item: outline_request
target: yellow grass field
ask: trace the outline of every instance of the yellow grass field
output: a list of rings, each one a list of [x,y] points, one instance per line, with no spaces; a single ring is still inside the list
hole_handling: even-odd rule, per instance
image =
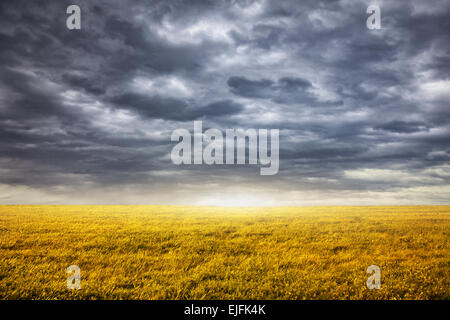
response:
[[[377,207],[229,208],[166,206],[0,206],[0,299],[450,299],[450,206]],[[66,268],[70,265],[78,265],[81,270],[81,290],[68,290]],[[368,290],[366,268],[371,265],[378,265],[381,269],[381,289]]]

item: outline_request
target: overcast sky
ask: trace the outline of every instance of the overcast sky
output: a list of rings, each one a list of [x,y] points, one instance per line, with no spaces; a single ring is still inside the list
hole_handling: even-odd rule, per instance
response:
[[[178,0],[144,1],[14,1],[0,1],[0,203],[67,204],[190,204],[213,205],[307,205],[450,204],[450,1],[268,1],[235,0],[185,1]],[[172,130],[179,128],[193,129],[193,120],[202,120],[204,128],[280,128],[280,169],[277,175],[261,176],[259,166],[173,165],[170,158]],[[66,9],[70,3],[81,6],[81,30],[67,30]],[[371,3],[381,7],[381,31],[366,28],[367,8]]]

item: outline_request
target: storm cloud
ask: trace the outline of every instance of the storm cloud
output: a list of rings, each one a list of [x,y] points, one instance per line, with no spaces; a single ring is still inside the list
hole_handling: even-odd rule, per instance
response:
[[[424,1],[271,1],[267,0],[143,1],[30,1],[19,0],[0,2],[0,203],[240,204],[234,199],[243,199],[242,204],[276,205],[357,204],[450,204],[450,43],[450,3],[444,0]],[[193,130],[193,120],[202,120],[205,127],[226,128],[280,128],[280,168],[277,176],[261,177],[256,166],[176,166],[170,161],[171,131],[180,128]],[[70,3],[81,7],[81,30],[66,29],[66,8]],[[366,27],[367,7],[373,3],[381,7],[381,30],[370,30]]]

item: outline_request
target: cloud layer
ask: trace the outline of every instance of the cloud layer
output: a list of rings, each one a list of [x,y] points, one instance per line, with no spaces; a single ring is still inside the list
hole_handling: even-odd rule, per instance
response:
[[[340,204],[450,204],[450,178],[450,2],[443,0],[430,3],[421,1],[270,1],[266,0],[180,1],[74,1],[81,7],[82,30],[66,29],[66,3],[61,1],[17,1],[0,2],[0,203],[154,203],[291,205]],[[226,128],[280,128],[280,171],[276,176],[260,177],[255,166],[174,166],[170,160],[170,133],[177,128],[193,129],[193,120],[202,120],[205,127]],[[366,7],[376,3],[381,7],[382,30],[366,29]]]

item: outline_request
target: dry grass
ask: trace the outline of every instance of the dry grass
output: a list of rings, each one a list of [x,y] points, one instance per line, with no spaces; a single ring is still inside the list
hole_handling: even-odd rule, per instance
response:
[[[450,256],[449,252],[450,206],[378,207],[253,208],[246,209],[164,206],[0,206],[0,298],[5,299],[450,299]],[[82,289],[70,291],[66,287],[66,267],[73,264],[81,267]],[[367,290],[365,269],[372,264],[380,266],[382,274],[381,290]]]

